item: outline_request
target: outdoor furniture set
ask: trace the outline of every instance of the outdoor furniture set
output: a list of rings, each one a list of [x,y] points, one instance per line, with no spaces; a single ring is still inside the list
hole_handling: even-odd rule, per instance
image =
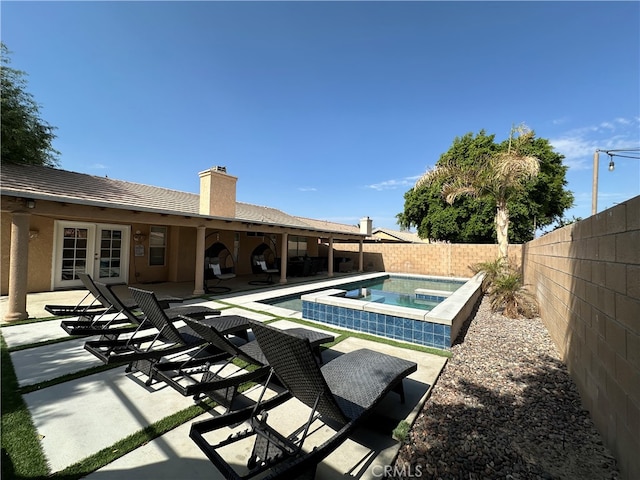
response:
[[[184,396],[193,396],[195,401],[208,396],[227,408],[225,414],[191,424],[190,437],[224,476],[232,479],[259,478],[313,478],[318,464],[340,446],[389,391],[397,392],[404,404],[403,379],[418,369],[416,363],[367,349],[344,353],[323,365],[320,346],[335,340],[332,335],[303,328],[284,330],[239,316],[221,316],[220,311],[189,306],[168,308],[160,303],[153,292],[128,287],[137,308],[120,300],[108,285],[94,282],[104,310],[117,315],[115,320],[83,309],[78,320],[63,320],[63,329],[73,335],[101,335],[84,343],[86,349],[106,364],[127,364],[126,372],[139,371],[147,376],[147,386],[155,380],[166,383]],[[293,433],[280,432],[282,425],[268,423],[269,413],[278,406],[286,406],[291,401],[308,409],[308,415]],[[233,409],[239,387],[250,382],[262,385],[258,400],[251,405]],[[225,457],[225,447],[246,441],[253,442],[243,466],[236,465],[237,450],[231,459]],[[316,428],[315,421],[327,426],[334,432],[320,444],[309,449],[305,442]],[[232,435],[220,436],[221,432],[239,428]],[[64,311],[77,311],[69,305]],[[266,395],[270,388],[276,395]],[[192,312],[179,313],[181,308]]]

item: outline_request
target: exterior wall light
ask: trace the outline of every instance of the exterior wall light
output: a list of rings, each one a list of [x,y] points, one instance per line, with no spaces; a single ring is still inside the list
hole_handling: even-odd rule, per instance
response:
[[[139,230],[137,230],[133,236],[135,242],[142,242],[146,239],[146,235],[144,234]]]

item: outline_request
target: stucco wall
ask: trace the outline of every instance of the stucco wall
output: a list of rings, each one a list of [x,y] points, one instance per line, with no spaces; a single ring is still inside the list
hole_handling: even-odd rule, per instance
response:
[[[53,242],[53,220],[43,216],[32,215],[29,220],[30,224],[30,234],[28,254],[28,275],[30,291],[48,291],[51,287],[51,278],[52,264],[51,253]],[[4,213],[1,216],[1,244],[2,266],[0,270],[0,294],[6,295],[8,291],[12,216]]]
[[[525,282],[533,286],[541,308],[541,316],[580,390],[584,407],[588,410],[607,445],[618,459],[623,476],[628,480],[640,478],[640,364],[640,196],[587,219],[552,232],[525,245],[523,255]]]
[[[395,273],[427,274],[441,276],[472,277],[474,272],[469,268],[472,264],[495,260],[498,255],[497,245],[475,244],[448,244],[442,243],[422,244],[365,243],[363,247],[364,253],[364,271],[384,271]],[[358,269],[358,259],[359,245],[334,243],[335,257],[347,257],[353,259],[353,268]],[[522,245],[509,245],[509,256],[514,265],[520,265]]]

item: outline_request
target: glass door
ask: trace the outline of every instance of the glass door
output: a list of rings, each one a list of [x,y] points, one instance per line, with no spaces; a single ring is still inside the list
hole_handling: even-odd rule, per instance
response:
[[[56,252],[54,263],[54,288],[64,288],[81,287],[82,283],[77,274],[85,272],[97,280],[106,283],[126,283],[128,274],[128,255],[130,230],[129,226],[80,223],[76,222],[56,222]]]
[[[97,236],[96,257],[96,264],[94,268],[94,277],[104,283],[126,283],[126,278],[124,275],[126,268],[128,245],[126,250],[124,250],[125,238],[128,238],[128,228],[120,226],[98,226]]]

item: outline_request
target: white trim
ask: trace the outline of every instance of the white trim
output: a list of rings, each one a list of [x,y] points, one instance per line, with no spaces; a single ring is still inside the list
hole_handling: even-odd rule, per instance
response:
[[[51,291],[58,289],[81,287],[82,283],[79,281],[66,281],[58,280],[61,272],[61,254],[62,246],[60,243],[62,239],[61,236],[65,228],[82,228],[87,229],[87,239],[86,272],[96,279],[96,270],[99,266],[99,261],[100,237],[98,234],[101,229],[112,230],[122,230],[121,256],[120,260],[121,276],[113,279],[106,278],[100,279],[107,283],[119,283],[128,281],[131,233],[131,225],[109,224],[82,222],[62,220],[56,220],[54,223],[54,232],[51,269]]]

